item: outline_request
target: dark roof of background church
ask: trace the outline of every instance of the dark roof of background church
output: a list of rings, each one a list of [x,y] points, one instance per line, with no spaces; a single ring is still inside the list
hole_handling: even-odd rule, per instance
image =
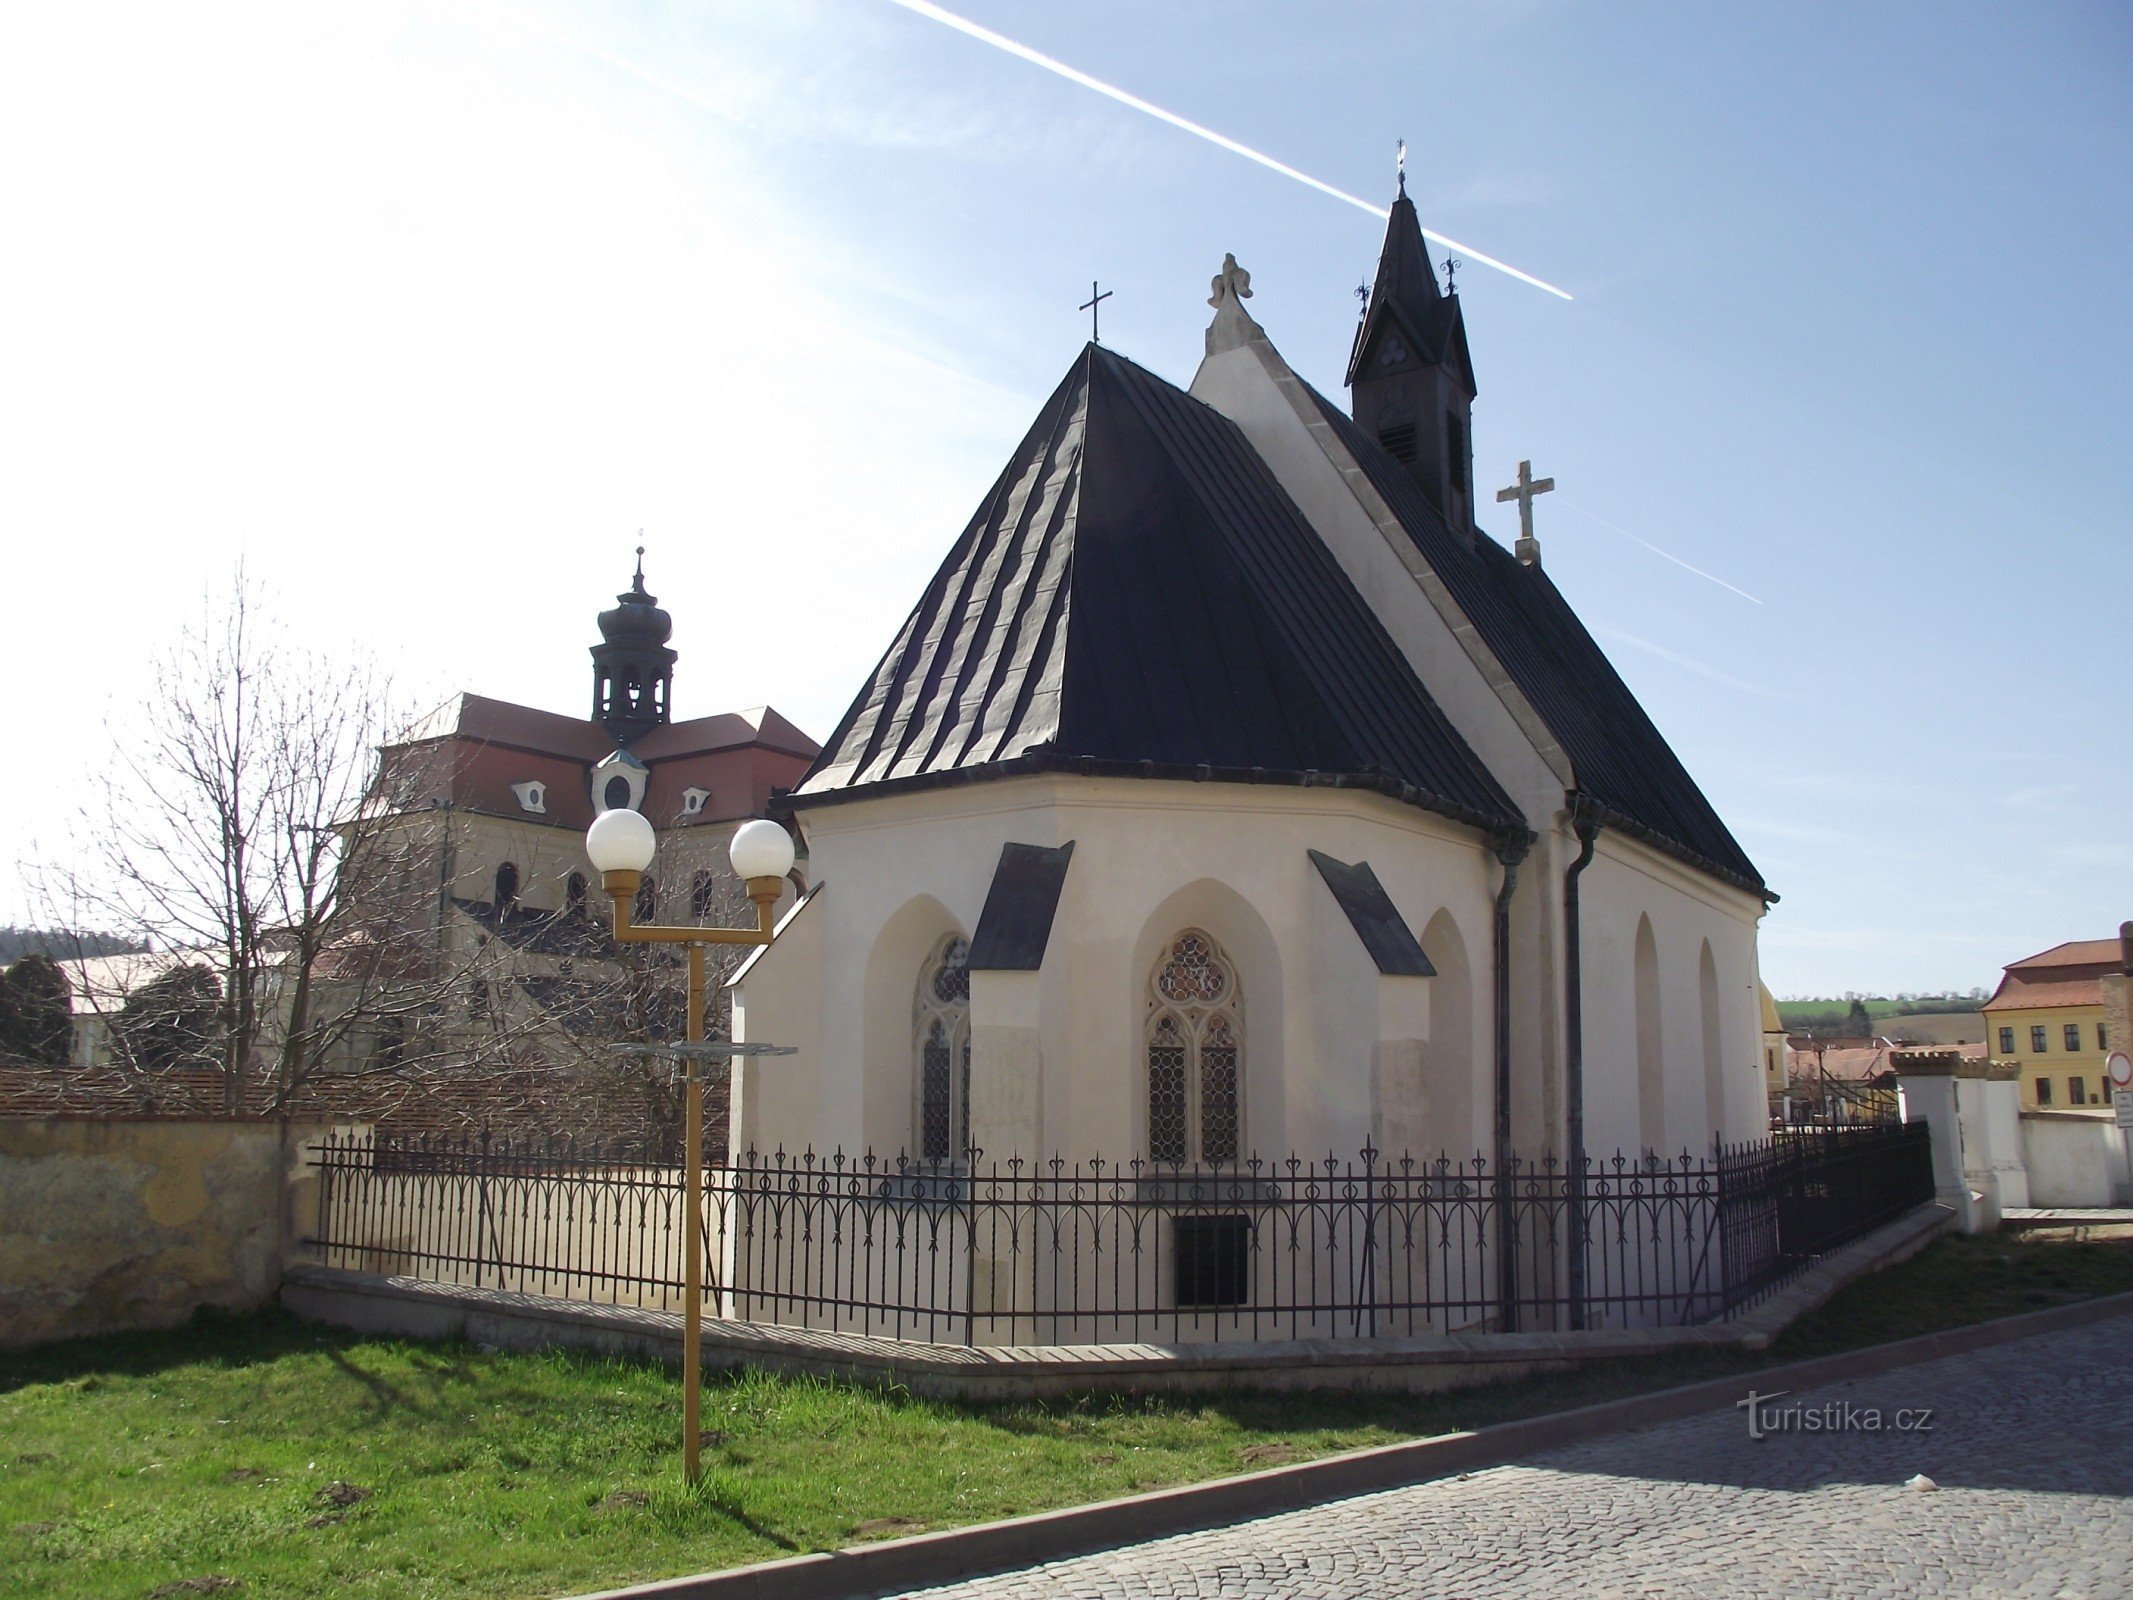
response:
[[[1233,422],[1114,352],[1088,345],[1060,384],[793,797],[800,803],[1033,770],[1368,787],[1487,829],[1523,831],[1516,807],[1452,727],[1326,547]]]
[[[1603,808],[1607,819],[1690,863],[1761,893],[1765,889],[1760,874],[1592,637],[1540,567],[1527,567],[1485,534],[1468,541],[1454,532],[1405,470],[1341,410],[1313,389],[1317,407],[1569,757],[1578,793]]]

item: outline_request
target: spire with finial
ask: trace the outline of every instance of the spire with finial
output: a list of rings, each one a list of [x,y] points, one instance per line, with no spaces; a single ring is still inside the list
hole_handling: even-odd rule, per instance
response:
[[[639,543],[631,588],[616,596],[618,605],[599,614],[598,625],[603,640],[591,648],[595,671],[594,718],[602,723],[620,747],[670,720],[670,690],[676,652],[667,645],[672,629],[671,618],[646,588],[643,566],[644,546]]]
[[[1459,296],[1442,290],[1405,179],[1405,141],[1398,150],[1396,197],[1390,208],[1377,270],[1353,344],[1347,377],[1355,420],[1408,470],[1455,530],[1471,534],[1473,527],[1469,422],[1475,388]]]

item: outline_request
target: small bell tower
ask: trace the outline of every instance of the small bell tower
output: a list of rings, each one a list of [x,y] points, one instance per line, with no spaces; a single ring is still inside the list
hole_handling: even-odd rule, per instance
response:
[[[666,645],[671,633],[671,617],[645,588],[641,545],[632,587],[617,596],[618,606],[598,614],[602,642],[591,647],[595,676],[593,718],[602,723],[620,748],[670,720],[670,690],[676,652]]]
[[[1377,273],[1354,344],[1346,378],[1354,421],[1402,464],[1454,531],[1471,540],[1475,532],[1470,409],[1476,390],[1459,297],[1439,288],[1414,206],[1405,189],[1404,152],[1398,192],[1391,209]]]

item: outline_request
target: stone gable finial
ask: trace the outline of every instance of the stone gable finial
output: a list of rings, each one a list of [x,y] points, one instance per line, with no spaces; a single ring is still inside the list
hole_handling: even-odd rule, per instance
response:
[[[1221,270],[1211,281],[1211,293],[1207,304],[1220,310],[1226,298],[1240,300],[1252,297],[1249,271],[1241,267],[1233,253],[1226,253]]]

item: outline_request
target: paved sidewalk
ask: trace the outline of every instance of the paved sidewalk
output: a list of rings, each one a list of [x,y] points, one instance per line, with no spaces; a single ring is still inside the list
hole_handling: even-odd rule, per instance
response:
[[[1936,1600],[1945,1596],[2111,1597],[2133,1595],[2133,1318],[2117,1318],[1769,1402],[1763,1416],[1795,1405],[1826,1418],[1878,1408],[1883,1431],[1783,1432],[1752,1442],[1744,1411],[1717,1413],[1538,1456],[1523,1463],[925,1592],[933,1600],[1066,1600],[1075,1596],[1194,1600],[1408,1600],[1412,1597],[1692,1596],[1699,1600],[1830,1595]],[[1930,1430],[1897,1432],[1895,1412],[1931,1408]],[[1937,1493],[1902,1487],[1917,1472],[1937,1481]]]

